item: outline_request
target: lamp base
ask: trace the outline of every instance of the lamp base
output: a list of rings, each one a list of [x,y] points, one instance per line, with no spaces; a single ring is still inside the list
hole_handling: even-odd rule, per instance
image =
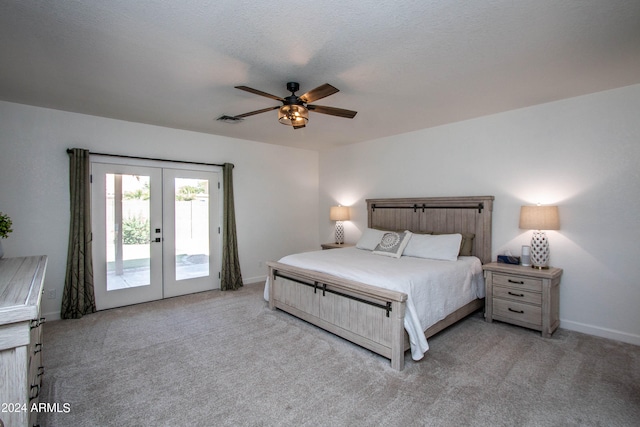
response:
[[[344,244],[344,229],[343,222],[341,221],[336,221],[335,238],[335,243],[338,244]]]
[[[539,269],[549,269],[548,265],[550,252],[548,240],[546,235],[544,231],[537,230],[533,232],[531,243],[531,260],[532,268]]]

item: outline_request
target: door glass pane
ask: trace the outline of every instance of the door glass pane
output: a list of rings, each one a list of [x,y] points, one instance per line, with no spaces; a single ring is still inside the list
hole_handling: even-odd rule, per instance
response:
[[[175,178],[175,262],[176,280],[183,280],[192,278],[209,276],[209,180],[203,179]]]
[[[142,286],[150,285],[150,177],[146,176],[122,174],[106,174],[106,211],[107,277],[107,291]]]

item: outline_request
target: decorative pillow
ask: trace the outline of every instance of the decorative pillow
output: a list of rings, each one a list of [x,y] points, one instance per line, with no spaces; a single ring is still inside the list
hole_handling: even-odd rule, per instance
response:
[[[474,233],[461,233],[462,237],[462,241],[460,247],[459,256],[473,256],[473,251],[475,235]],[[437,233],[437,232],[433,235],[438,235],[449,234],[447,233]]]
[[[471,233],[462,233],[462,240],[459,255],[464,256],[472,256],[473,252],[474,244],[475,234]]]
[[[462,238],[462,234],[449,234],[437,235],[414,235],[408,243],[404,251],[403,255],[408,256],[431,259],[453,261],[457,260]]]
[[[364,231],[361,237],[357,243],[356,248],[368,250],[373,251],[380,242],[386,231],[369,228],[364,230]]]
[[[373,252],[375,254],[399,258],[401,257],[405,248],[412,237],[412,233],[408,231],[402,232],[386,232],[376,247]]]

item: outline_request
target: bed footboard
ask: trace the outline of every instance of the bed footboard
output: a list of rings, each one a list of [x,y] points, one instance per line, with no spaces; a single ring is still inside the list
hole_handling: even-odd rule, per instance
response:
[[[269,262],[269,304],[272,309],[278,308],[390,359],[392,368],[400,370],[404,368],[404,351],[410,348],[409,340],[404,328],[404,321],[407,297],[405,293],[381,288],[275,262]],[[494,196],[457,196],[453,197],[428,197],[367,199],[368,227],[383,230],[409,230],[413,232],[439,234],[460,233],[473,236],[471,254],[484,262],[491,262],[491,227]],[[429,327],[424,333],[427,338],[483,307],[484,299],[476,299],[450,314],[444,319]]]
[[[392,369],[402,370],[404,366],[405,338],[404,319],[407,295],[404,293],[380,288],[357,282],[340,279],[330,275],[306,270],[275,262],[269,262],[269,276],[271,281],[269,289],[269,305],[271,309],[280,309],[385,357],[391,360]]]

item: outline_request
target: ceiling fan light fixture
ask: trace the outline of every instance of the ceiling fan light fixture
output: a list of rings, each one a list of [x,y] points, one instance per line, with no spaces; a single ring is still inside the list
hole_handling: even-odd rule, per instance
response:
[[[305,126],[308,122],[309,116],[308,110],[302,105],[295,105],[285,105],[281,107],[278,111],[278,119],[280,123],[285,125],[297,127],[301,126]]]
[[[308,122],[309,116],[309,111],[339,117],[353,119],[358,112],[339,108],[310,104],[313,102],[339,92],[339,90],[331,85],[326,83],[311,90],[300,96],[296,96],[295,92],[299,90],[299,84],[295,82],[288,82],[287,89],[291,91],[291,95],[283,98],[255,89],[245,86],[235,86],[235,88],[282,102],[283,106],[274,106],[233,116],[233,119],[240,119],[262,113],[278,109],[278,121],[282,124],[298,129],[304,128]]]

